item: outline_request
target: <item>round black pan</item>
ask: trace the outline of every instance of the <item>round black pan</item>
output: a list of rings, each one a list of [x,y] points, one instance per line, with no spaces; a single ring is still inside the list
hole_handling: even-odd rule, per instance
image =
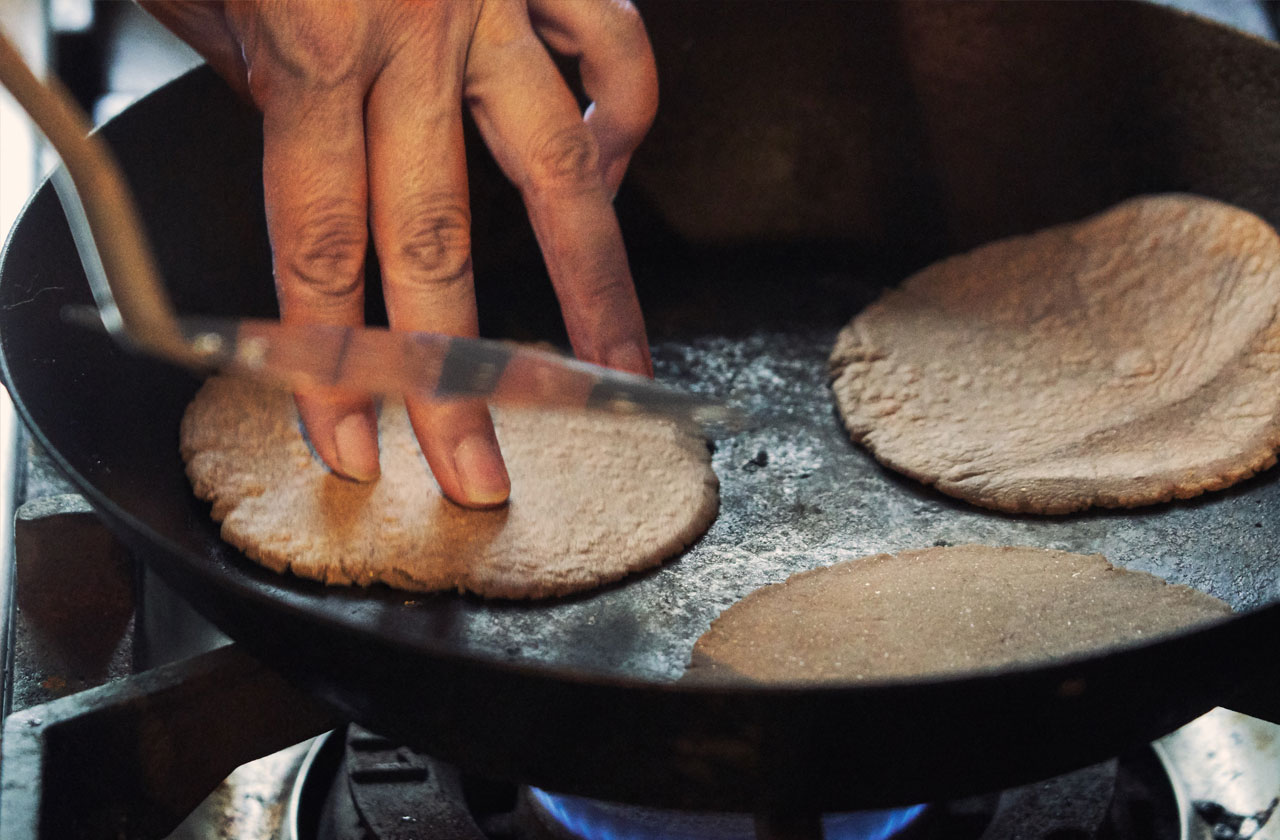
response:
[[[122,352],[103,337],[62,324],[61,307],[90,298],[52,189],[41,188],[11,236],[0,267],[0,363],[23,417],[102,514],[154,569],[231,636],[360,723],[477,771],[589,796],[670,806],[766,811],[903,804],[1023,782],[1096,760],[1167,732],[1216,704],[1259,707],[1276,699],[1275,655],[1280,606],[1275,544],[1280,533],[1280,488],[1271,472],[1207,498],[1142,510],[1047,518],[999,516],[966,506],[885,471],[847,440],[831,410],[824,360],[837,328],[882,288],[941,255],[993,238],[1084,215],[1138,192],[1187,189],[1237,202],[1276,223],[1280,211],[1280,53],[1273,46],[1156,7],[1089,4],[674,4],[644,4],[663,77],[663,111],[617,202],[654,341],[659,377],[721,394],[754,413],[750,428],[715,443],[723,510],[707,535],[677,561],[602,591],[552,603],[492,603],[461,595],[332,588],[263,571],[220,540],[207,505],[192,497],[177,451],[177,422],[199,383],[185,373]],[[1115,562],[1209,590],[1243,613],[1232,620],[1152,643],[1049,665],[953,678],[807,688],[717,688],[674,685],[694,641],[719,611],[754,588],[802,570],[876,551],[971,541],[1101,551]],[[134,186],[167,282],[183,312],[270,315],[274,308],[261,202],[259,118],[203,69],[149,96],[104,128]],[[485,333],[560,340],[554,303],[516,195],[480,152],[471,161],[475,263]]]

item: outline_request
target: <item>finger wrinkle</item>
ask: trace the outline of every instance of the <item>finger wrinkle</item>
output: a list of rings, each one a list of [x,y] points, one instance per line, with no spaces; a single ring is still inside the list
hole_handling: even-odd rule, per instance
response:
[[[433,285],[452,285],[471,276],[470,216],[466,205],[450,201],[423,200],[418,202],[410,201],[407,209],[399,215],[403,220],[389,259],[393,267],[404,271],[406,280]]]
[[[620,301],[628,301],[634,296],[634,287],[628,274],[619,274],[617,265],[604,265],[591,272],[584,275],[580,281],[567,284],[568,309],[577,312],[606,313],[613,316],[620,310]]]
[[[533,151],[529,158],[526,188],[542,192],[551,192],[559,194],[576,194],[602,187],[599,165],[599,148],[590,131],[579,122],[555,133],[541,142],[535,142]]]
[[[362,283],[362,273],[367,237],[366,223],[357,203],[344,198],[323,200],[308,208],[306,220],[287,243],[275,243],[278,251],[282,251],[290,276],[297,279],[309,288],[329,297],[346,297],[358,290]]]
[[[643,321],[635,301],[634,288],[628,275],[602,266],[599,270],[563,278],[555,284],[567,330],[576,352],[583,358],[593,361],[602,361],[609,348],[624,339],[644,340]]]

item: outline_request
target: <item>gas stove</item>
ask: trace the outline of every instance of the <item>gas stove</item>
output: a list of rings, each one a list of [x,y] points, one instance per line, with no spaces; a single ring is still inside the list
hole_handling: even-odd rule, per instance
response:
[[[198,798],[188,786],[156,784],[154,776],[191,769],[173,766],[173,755],[208,756],[215,767],[226,755],[255,756],[280,746],[280,732],[240,729],[228,745],[226,732],[201,723],[201,716],[216,716],[236,691],[246,703],[293,704],[300,725],[322,726],[310,703],[229,645],[130,559],[43,458],[37,451],[24,468],[31,497],[17,516],[11,684],[15,713],[9,721],[3,760],[29,766],[45,779],[16,793],[8,781],[0,805],[6,838],[95,837],[274,840],[594,840],[782,838],[941,840],[1273,840],[1280,837],[1280,727],[1219,708],[1145,749],[1016,789],[899,808],[804,818],[667,811],[570,797],[475,775],[350,724],[243,766],[169,833]],[[121,744],[113,732],[134,732],[143,744],[125,765],[139,780],[125,786],[138,800],[49,819],[50,802],[74,809],[79,798],[57,793],[86,787],[86,779],[120,763],[57,759],[58,727],[69,727],[80,741]],[[52,754],[37,758],[15,747],[14,729],[51,730],[43,742]],[[195,741],[152,750],[147,738]],[[176,715],[154,717],[176,695],[180,702]]]
[[[933,838],[1008,840],[1015,838],[1152,838],[1179,837],[1174,793],[1152,752],[1107,762],[1048,781],[1000,793],[927,805],[826,815],[818,822],[768,820],[744,814],[689,813],[606,803],[478,779],[354,727],[322,738],[308,754],[294,818],[300,827],[299,839],[312,836],[326,840],[426,837],[508,840],[609,840],[652,838],[675,840],[823,837],[827,840],[926,840]],[[311,825],[323,826],[316,834],[307,833]]]
[[[560,838],[876,838],[990,840],[1174,840],[1277,840],[1280,836],[1280,729],[1220,708],[1143,750],[1022,787],[869,813],[797,816],[671,812],[570,798],[471,773],[332,718],[316,702],[258,664],[192,615],[118,545],[40,453],[23,446],[18,470],[25,486],[15,537],[3,539],[3,550],[17,555],[15,573],[0,573],[0,582],[12,582],[12,597],[0,598],[0,621],[15,644],[5,647],[5,714],[11,713],[4,745],[3,837],[78,837],[279,840],[410,838],[489,838],[493,840],[556,840]],[[12,439],[13,417],[0,417],[1,436]],[[205,796],[234,765],[251,760]],[[305,740],[337,723],[332,733]]]
[[[265,790],[287,806],[270,826],[259,825],[260,836],[294,840],[622,840],[735,840],[739,838],[825,838],[831,840],[1152,840],[1265,840],[1278,836],[1275,815],[1280,787],[1280,728],[1220,708],[1148,748],[1047,780],[995,793],[906,808],[829,815],[821,820],[821,834],[812,826],[769,824],[750,815],[673,812],[559,796],[532,788],[476,777],[354,726],[333,731],[308,744],[243,768],[226,790],[241,789],[240,802],[260,802]],[[223,796],[217,813],[201,812],[180,840],[220,836],[216,828],[226,811],[243,828],[246,808],[233,806],[234,796]]]
[[[818,824],[772,822],[748,815],[687,813],[599,802],[476,778],[355,727],[327,735],[314,744],[303,761],[289,822],[294,837],[333,840],[427,837],[502,840],[582,840],[823,838],[833,840],[1055,840],[1094,838],[1113,840],[1244,840],[1277,836],[1272,819],[1280,792],[1280,727],[1219,709],[1148,748],[1052,779],[1001,792],[903,808],[826,815]]]

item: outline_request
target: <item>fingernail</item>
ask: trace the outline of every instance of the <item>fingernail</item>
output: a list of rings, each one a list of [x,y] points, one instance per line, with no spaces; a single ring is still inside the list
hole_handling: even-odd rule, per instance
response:
[[[376,426],[372,419],[364,411],[346,415],[335,427],[335,442],[339,470],[347,477],[359,481],[371,481],[379,476],[380,470]]]
[[[648,375],[649,371],[644,352],[637,344],[629,342],[615,346],[608,351],[605,358],[607,366],[620,371],[642,375]]]
[[[454,465],[463,491],[466,496],[466,503],[475,506],[492,506],[501,504],[507,500],[510,490],[510,481],[503,461],[495,441],[486,435],[474,434],[463,439],[454,451]]]

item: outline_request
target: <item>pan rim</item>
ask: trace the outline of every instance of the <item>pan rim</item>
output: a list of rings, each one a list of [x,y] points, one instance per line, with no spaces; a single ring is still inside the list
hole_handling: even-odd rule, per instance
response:
[[[24,397],[13,385],[8,340],[0,334],[0,377],[28,434],[32,435],[103,520],[127,532],[126,542],[162,577],[175,584],[169,565],[175,562],[206,584],[243,599],[310,620],[313,611],[290,596],[310,598],[316,594],[307,590],[355,592],[365,589],[357,586],[337,587],[261,568],[234,546],[222,541],[236,557],[231,561],[261,573],[272,584],[262,589],[216,573],[195,563],[185,562],[185,549],[110,498],[72,465],[36,423]],[[1205,620],[1157,637],[1059,657],[1044,663],[1029,662],[960,672],[908,677],[884,678],[820,686],[823,690],[854,691],[905,685],[943,685],[1042,672],[1048,666],[1078,667],[1121,652],[1152,650],[1206,633],[1253,614],[1274,614],[1280,627],[1280,601],[1273,601],[1218,619]],[[393,635],[378,635],[356,622],[343,624],[347,631],[368,639],[425,652],[444,660],[481,661],[496,669],[606,685],[641,687],[661,686],[679,692],[719,696],[715,686],[641,677],[608,670],[503,658],[486,651],[464,652],[438,638],[403,640]],[[6,278],[14,240],[39,196],[51,190],[52,173],[45,175],[22,206],[0,249],[0,278]],[[202,82],[200,77],[216,75],[206,64],[186,71],[94,129],[94,133],[104,132],[129,114],[137,104],[151,100],[174,88]],[[749,690],[785,693],[818,689],[808,682],[771,686],[754,686]],[[465,597],[444,590],[425,594],[444,597]],[[160,547],[166,559],[155,558],[149,547]],[[400,609],[411,609],[400,605],[388,605]],[[727,693],[741,694],[742,688]],[[523,603],[500,600],[495,603]]]

